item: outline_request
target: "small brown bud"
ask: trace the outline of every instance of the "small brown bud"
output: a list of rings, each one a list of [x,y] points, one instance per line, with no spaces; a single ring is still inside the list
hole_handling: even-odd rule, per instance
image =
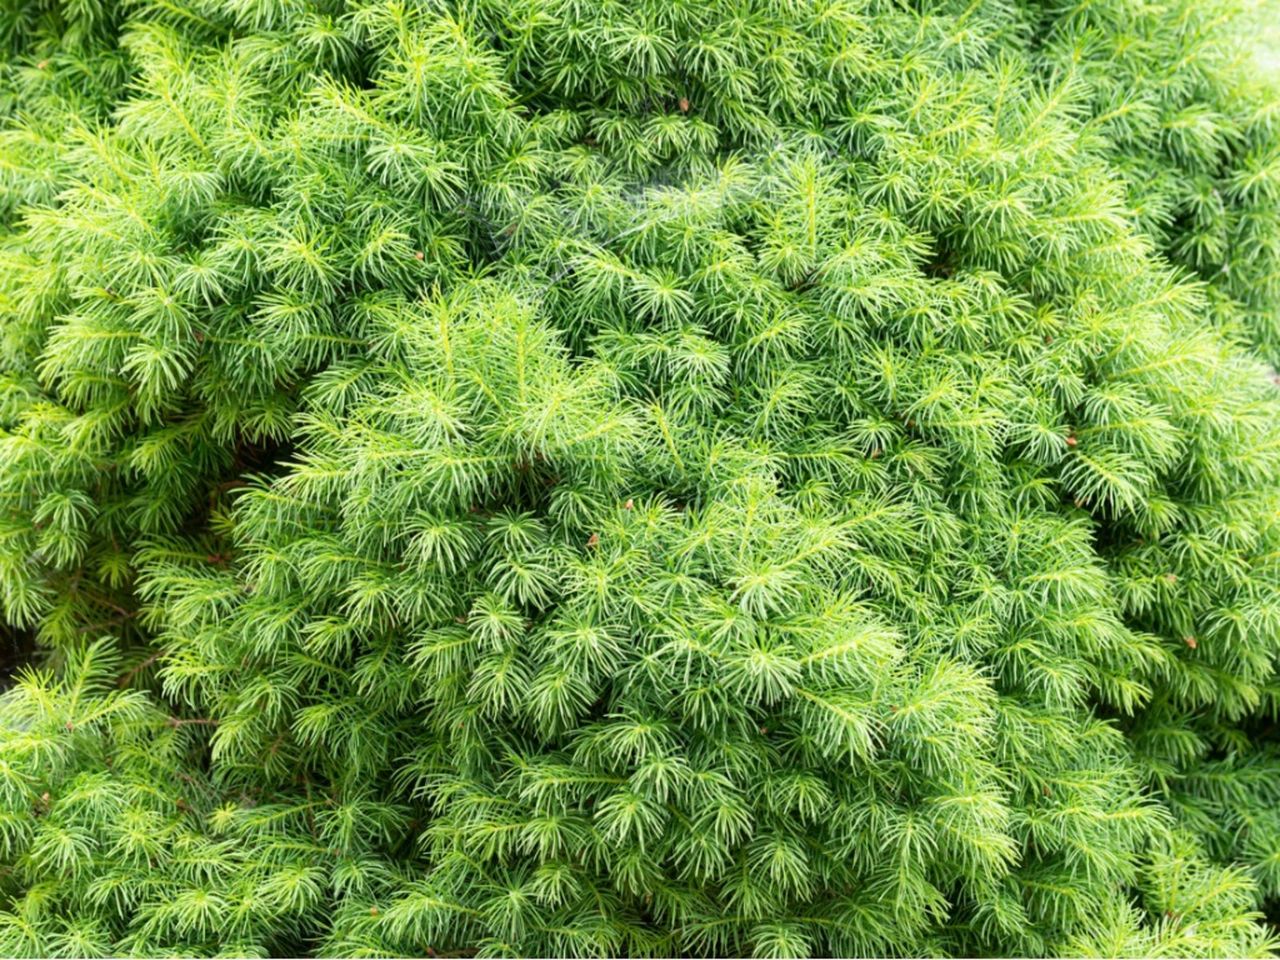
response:
[[[371,906],[369,911],[370,915],[375,917],[379,915],[379,910],[377,906]]]
[[[1196,637],[1191,635],[1183,637],[1184,642],[1189,649],[1197,649],[1198,645]]]
[[[1164,577],[1165,581],[1170,584],[1176,583],[1178,579],[1177,575],[1173,573],[1167,573]]]
[[[586,545],[589,548],[595,548],[599,543],[599,537],[598,533],[592,533],[588,539]]]
[[[634,500],[630,498],[624,503],[624,509],[629,511],[634,508]]]
[[[1078,445],[1078,441],[1076,437],[1072,435],[1068,435],[1066,438],[1066,444],[1070,447],[1075,447]]]
[[[46,70],[50,62],[46,59],[45,59],[38,62],[36,66],[40,70]]]
[[[425,255],[423,251],[415,251],[415,258],[420,261],[425,260]]]
[[[690,103],[688,99],[684,97],[681,97],[678,102],[679,108],[682,113],[688,113],[690,107]]]
[[[64,726],[67,731],[72,731],[76,728],[72,721],[67,721]]]

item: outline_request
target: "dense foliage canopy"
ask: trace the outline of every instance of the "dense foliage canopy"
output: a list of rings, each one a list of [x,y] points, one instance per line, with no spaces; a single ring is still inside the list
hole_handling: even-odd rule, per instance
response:
[[[1280,360],[1280,93],[1251,66],[1243,11],[1216,0],[0,0],[0,632],[17,667],[0,699],[0,953],[7,955],[900,955],[1266,955],[1275,945],[1266,918],[1280,898],[1280,398],[1269,363]]]

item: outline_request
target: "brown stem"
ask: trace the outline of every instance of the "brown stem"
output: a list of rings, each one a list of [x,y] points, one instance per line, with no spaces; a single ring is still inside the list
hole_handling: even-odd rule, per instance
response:
[[[136,666],[121,677],[117,682],[117,686],[122,688],[128,685],[136,675],[156,662],[162,654],[162,651],[157,651]]]

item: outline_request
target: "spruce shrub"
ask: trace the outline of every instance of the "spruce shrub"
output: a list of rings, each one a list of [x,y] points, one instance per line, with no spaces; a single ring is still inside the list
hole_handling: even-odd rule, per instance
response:
[[[1268,364],[1280,358],[1280,97],[1250,61],[1248,11],[1214,0],[2,0],[0,15],[0,602],[10,656],[28,656],[0,700],[0,953],[7,955],[1267,955],[1276,943],[1265,919],[1280,893],[1280,399]]]

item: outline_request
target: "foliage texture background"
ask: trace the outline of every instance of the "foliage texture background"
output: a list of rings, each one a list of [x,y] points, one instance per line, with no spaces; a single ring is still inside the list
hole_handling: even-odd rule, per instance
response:
[[[1280,94],[1254,60],[1245,9],[1209,0],[0,0],[0,603],[9,658],[29,658],[0,697],[0,954],[673,955],[1264,955],[1279,889],[1280,393]]]

